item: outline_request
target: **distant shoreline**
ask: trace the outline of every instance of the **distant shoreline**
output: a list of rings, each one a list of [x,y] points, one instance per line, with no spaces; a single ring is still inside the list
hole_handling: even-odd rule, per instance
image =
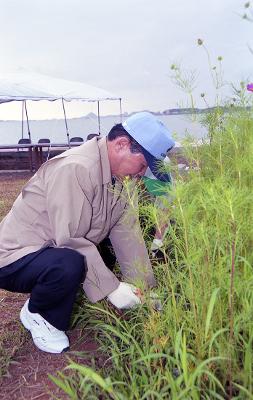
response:
[[[231,111],[231,107],[227,106],[219,107],[197,108],[176,108],[166,109],[162,111],[141,110],[141,111],[126,112],[122,113],[122,118],[126,118],[138,112],[149,112],[156,116],[163,116],[184,115],[188,115],[205,114],[214,112],[219,109],[225,112]],[[77,117],[67,118],[67,120],[72,120],[80,118],[97,119],[98,115],[92,112],[88,113],[88,114]],[[44,121],[63,120],[63,118],[52,118],[48,119],[29,119],[29,121]],[[110,118],[110,117],[114,118],[119,117],[120,114],[108,114],[104,115],[100,115],[100,118]],[[252,108],[248,106],[246,107],[238,107],[234,106],[233,109],[235,111],[239,111],[242,109],[250,110]],[[0,123],[7,122],[20,122],[21,119],[10,120],[6,119],[6,120],[1,119]]]

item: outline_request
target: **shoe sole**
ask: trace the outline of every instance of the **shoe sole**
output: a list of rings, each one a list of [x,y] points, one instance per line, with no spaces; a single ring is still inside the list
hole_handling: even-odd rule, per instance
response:
[[[70,349],[69,346],[60,351],[53,350],[53,349],[51,350],[41,345],[36,344],[33,338],[33,341],[36,347],[45,352],[55,354],[60,354],[66,352]],[[21,322],[25,328],[31,332],[31,327],[28,320],[27,319],[25,315],[26,309],[25,311],[25,306],[23,306],[20,312],[20,318]]]

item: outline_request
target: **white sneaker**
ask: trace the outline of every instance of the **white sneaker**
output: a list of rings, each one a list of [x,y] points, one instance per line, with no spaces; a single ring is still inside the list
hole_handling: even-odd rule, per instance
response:
[[[25,328],[30,331],[35,345],[41,350],[50,353],[61,353],[65,351],[69,348],[69,340],[65,332],[61,331],[54,327],[39,314],[37,313],[31,313],[28,309],[29,298],[25,303],[20,312],[20,317],[21,321]]]

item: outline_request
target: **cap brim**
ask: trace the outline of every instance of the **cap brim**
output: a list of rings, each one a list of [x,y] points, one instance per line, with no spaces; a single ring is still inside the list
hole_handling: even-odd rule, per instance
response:
[[[168,173],[161,172],[161,168],[163,167],[163,160],[160,160],[155,157],[142,147],[142,152],[144,156],[151,171],[155,177],[159,180],[163,182],[170,182],[171,184],[172,180],[170,174]]]

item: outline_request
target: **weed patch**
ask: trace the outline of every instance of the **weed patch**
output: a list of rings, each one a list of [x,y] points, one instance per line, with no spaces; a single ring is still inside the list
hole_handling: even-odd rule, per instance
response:
[[[185,147],[185,155],[189,162],[189,172],[183,176],[177,171],[177,165],[171,166],[176,183],[167,203],[167,212],[163,212],[161,224],[173,220],[174,224],[169,224],[163,249],[163,260],[153,264],[158,284],[156,291],[163,305],[162,313],[153,309],[148,296],[140,308],[118,315],[105,303],[80,307],[79,316],[97,336],[106,359],[102,367],[94,369],[71,363],[68,368],[76,373],[74,381],[62,374],[56,382],[72,398],[88,398],[139,399],[252,399],[253,385],[252,363],[253,357],[253,326],[252,321],[253,299],[253,254],[252,250],[253,240],[253,197],[252,193],[253,171],[252,155],[253,151],[253,121],[251,112],[241,111],[226,116],[222,128],[212,126],[212,140],[199,146]],[[145,227],[152,225],[157,215],[153,205],[145,205]]]

